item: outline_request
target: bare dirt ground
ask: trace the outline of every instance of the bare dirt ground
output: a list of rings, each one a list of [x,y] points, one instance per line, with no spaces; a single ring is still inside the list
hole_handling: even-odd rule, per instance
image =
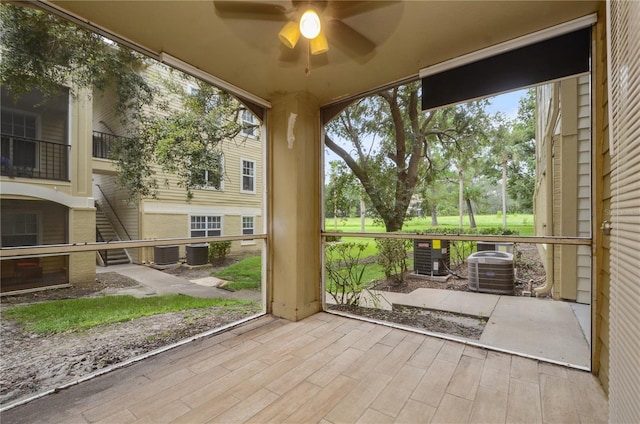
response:
[[[48,335],[36,335],[25,330],[15,323],[6,319],[0,319],[1,336],[0,341],[0,404],[6,404],[69,383],[106,367],[238,320],[255,313],[255,311],[230,312],[212,308],[185,313],[168,313],[121,323],[102,326],[87,331]],[[413,309],[382,311],[377,309],[346,307],[335,307],[341,310],[371,318],[393,322],[421,329],[478,340],[486,323],[482,320],[459,317],[449,314]],[[24,295],[3,297],[0,303],[0,310],[20,304],[87,296],[97,296],[104,292],[113,293],[117,288],[137,286],[139,282],[115,273],[98,274],[96,286],[89,288],[72,288],[43,291]],[[451,278],[446,284],[408,275],[401,285],[381,281],[375,288],[379,290],[409,292],[421,287],[455,290],[468,290],[465,265],[453,270],[459,277]],[[524,245],[518,248],[521,252],[517,277],[516,295],[521,295],[523,290],[529,290],[529,281],[534,280],[533,288],[544,283],[544,273],[534,245]],[[191,279],[208,277],[213,268],[191,269],[180,267],[165,271],[184,278]]]
[[[479,340],[488,319],[465,317],[445,312],[424,310],[420,308],[396,307],[391,311],[379,309],[340,305],[334,305],[332,309],[378,320],[391,322],[427,331],[452,335],[474,340]],[[468,272],[467,265],[464,263],[451,269],[454,275],[445,282],[438,281],[409,273],[405,274],[403,283],[397,283],[391,279],[378,282],[370,288],[377,290],[402,293],[410,293],[419,288],[428,288],[463,291],[469,291]],[[518,244],[515,249],[516,265],[516,281],[514,296],[522,296],[528,293],[532,293],[534,288],[542,286],[546,280],[546,275],[538,254],[536,246],[532,244]]]
[[[6,319],[0,319],[1,336],[0,341],[0,404],[4,404],[67,384],[94,372],[137,356],[239,320],[258,312],[253,309],[230,312],[218,307],[194,311],[170,313],[137,319],[132,321],[101,326],[87,331],[47,335],[39,335],[26,331],[14,322]],[[2,310],[13,305],[89,296],[98,296],[105,290],[112,292],[114,288],[137,286],[137,282],[116,273],[104,273],[97,276],[98,280],[96,286],[91,288],[72,288],[42,291],[25,295],[3,297],[0,306]],[[200,271],[194,278],[208,276],[211,269]]]

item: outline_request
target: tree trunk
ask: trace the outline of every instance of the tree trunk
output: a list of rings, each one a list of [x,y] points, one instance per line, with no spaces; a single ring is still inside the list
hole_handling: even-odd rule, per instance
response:
[[[470,228],[474,229],[475,227],[476,229],[476,224],[472,207],[471,199],[467,197],[466,201],[468,212],[469,217],[470,221]]]
[[[437,210],[435,206],[431,208],[431,225],[434,226],[438,226],[437,214]]]
[[[361,228],[361,232],[365,232],[365,227],[366,211],[366,207],[364,199],[364,197],[361,193],[360,200],[360,208]]]
[[[431,208],[431,225],[434,226],[438,226],[437,213],[437,208],[435,204],[432,204],[430,210]],[[432,199],[435,199],[436,190],[434,185],[431,186]]]
[[[463,171],[461,170],[458,171],[459,177],[459,228],[462,229],[463,225],[463,215],[464,202],[463,189],[464,191]]]
[[[507,175],[507,159],[505,156],[502,163],[502,213],[503,229],[507,229],[507,199],[506,195]]]

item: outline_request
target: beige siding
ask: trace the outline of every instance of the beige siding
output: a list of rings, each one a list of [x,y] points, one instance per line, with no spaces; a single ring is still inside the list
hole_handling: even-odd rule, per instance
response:
[[[592,155],[591,148],[591,113],[590,76],[585,75],[578,78],[578,170],[577,217],[578,219],[576,236],[587,237],[591,236],[591,159]],[[586,246],[579,246],[577,250],[577,295],[576,300],[580,303],[591,304],[591,249]]]
[[[537,128],[537,160],[535,206],[536,225],[535,230],[537,235],[572,236],[590,237],[591,233],[591,143],[590,76],[586,75],[538,87],[539,98]],[[553,299],[567,299],[589,304],[591,284],[590,248],[561,245],[553,247],[539,247],[548,278],[553,284]],[[552,254],[545,249],[553,249]]]
[[[142,232],[141,234],[143,239],[176,238],[186,237],[188,235],[189,221],[188,215],[176,213],[178,214],[163,213],[159,214],[151,213],[147,213],[142,216],[141,228]],[[153,248],[148,248],[140,249],[139,261],[142,263],[149,263],[153,262]],[[185,247],[180,245],[180,256],[185,257]]]
[[[255,233],[262,233],[263,182],[263,146],[260,140],[250,137],[239,136],[234,140],[226,140],[220,145],[224,156],[224,174],[222,188],[218,190],[207,188],[193,190],[193,198],[188,201],[186,190],[178,184],[178,179],[175,175],[163,173],[158,165],[155,170],[155,177],[159,184],[157,198],[144,198],[136,205],[126,205],[127,192],[115,188],[115,177],[104,175],[94,174],[94,183],[100,185],[113,205],[117,204],[118,214],[127,227],[132,237],[144,239],[186,237],[190,236],[190,215],[216,215],[222,217],[224,235],[238,235],[242,233],[242,215],[254,216]],[[99,94],[94,97],[94,130],[127,136],[127,130],[119,124],[113,112],[114,98],[106,94]],[[161,64],[154,64],[145,70],[145,77],[157,88],[166,92],[166,82],[171,81],[187,91],[190,85],[194,85],[193,80],[182,78],[179,73]],[[241,167],[242,159],[255,161],[255,193],[246,193],[241,190]],[[162,98],[167,107],[167,111],[153,110],[157,114],[166,114],[182,109],[182,99],[174,94],[164,94]],[[153,248],[148,248],[138,256],[129,252],[137,263],[150,262],[153,258]],[[247,251],[256,246],[233,242],[233,252]],[[94,190],[96,198],[100,198],[101,194]],[[184,257],[184,246],[180,252]]]
[[[611,422],[640,423],[640,358],[640,269],[637,264],[640,259],[640,118],[640,26],[640,2],[608,2],[610,15],[608,22],[611,35],[609,57],[610,74],[609,111],[611,144],[610,148],[611,164],[611,209],[608,217],[605,210],[605,219],[612,222],[610,260],[611,264],[610,305],[610,379],[609,383],[610,415]]]
[[[45,141],[66,144],[67,136],[67,123],[68,121],[66,113],[49,111],[41,116],[40,138]]]
[[[595,219],[598,224],[605,220],[605,210],[611,210],[611,195],[610,186],[611,164],[609,152],[609,136],[607,75],[606,71],[607,55],[605,13],[603,4],[599,13],[601,17],[596,25],[595,71],[594,90],[595,96],[594,100],[596,119],[595,137],[596,141],[594,192],[596,197],[595,202]],[[609,392],[609,304],[610,268],[609,263],[610,253],[610,238],[604,235],[602,231],[595,231],[594,235],[595,255],[595,280],[592,313],[594,317],[593,335],[592,339],[593,351],[592,371],[597,375],[605,390]]]

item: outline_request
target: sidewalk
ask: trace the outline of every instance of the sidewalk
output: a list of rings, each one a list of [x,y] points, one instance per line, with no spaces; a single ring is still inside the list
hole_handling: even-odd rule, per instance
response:
[[[143,297],[164,294],[181,294],[194,297],[209,298],[220,298],[243,299],[260,301],[262,297],[261,293],[257,291],[244,290],[236,292],[233,292],[215,287],[198,284],[184,278],[169,274],[147,266],[132,264],[125,264],[106,267],[96,267],[96,273],[101,273],[114,272],[131,278],[139,282],[141,286],[117,289],[117,294],[126,294],[138,297]]]
[[[409,293],[400,293],[372,291],[372,296],[376,297],[377,302],[373,302],[371,296],[365,296],[364,305],[376,305],[382,309],[391,310],[393,306],[406,306],[422,308],[429,310],[447,312],[464,316],[488,320],[479,342],[485,345],[491,346],[511,352],[515,352],[586,368],[590,366],[590,350],[588,329],[581,325],[578,316],[590,317],[588,305],[528,297],[511,296],[440,289],[421,288]],[[333,300],[327,295],[327,302]]]

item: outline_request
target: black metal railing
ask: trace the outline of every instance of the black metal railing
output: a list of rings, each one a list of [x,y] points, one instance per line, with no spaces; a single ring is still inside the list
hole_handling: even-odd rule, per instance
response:
[[[110,159],[110,154],[114,144],[117,140],[128,139],[124,137],[97,131],[93,131],[93,157],[95,158]]]
[[[4,176],[69,181],[69,169],[70,145],[28,138],[2,134],[0,147],[1,165],[0,175]]]
[[[101,195],[105,202],[104,204],[101,200],[96,200],[96,205],[101,208],[102,212],[106,215],[108,220],[109,219],[112,223],[113,219],[111,218],[115,218],[120,227],[121,232],[117,231],[116,232],[120,238],[124,232],[126,236],[126,240],[132,240],[132,239],[125,226],[118,215],[117,212],[102,189],[99,184],[95,184],[95,187],[99,190]],[[106,211],[104,207],[105,203],[108,207],[110,211]]]

